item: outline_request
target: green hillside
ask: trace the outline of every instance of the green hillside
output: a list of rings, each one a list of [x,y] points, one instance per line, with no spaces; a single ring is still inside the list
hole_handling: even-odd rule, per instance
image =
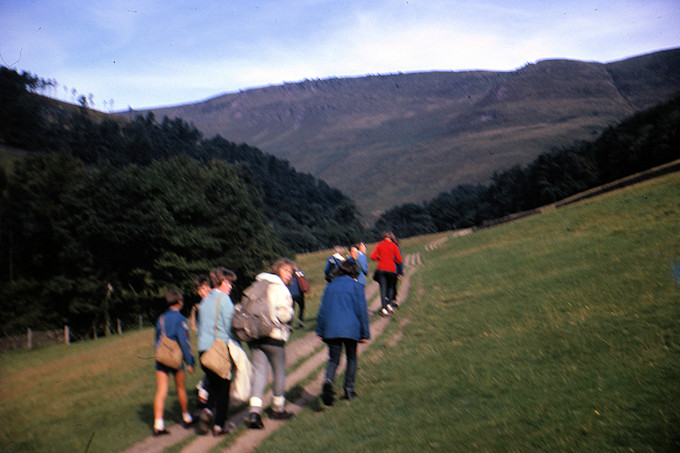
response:
[[[402,241],[403,253],[421,253],[422,260],[412,277],[408,297],[382,334],[359,359],[357,399],[327,408],[312,403],[262,444],[259,451],[300,452],[443,451],[677,451],[680,447],[680,285],[677,266],[680,261],[680,173],[675,173],[593,199],[516,222],[459,237],[452,232]],[[0,445],[3,451],[118,451],[149,435],[154,384],[150,353],[153,333],[148,329],[92,342],[5,353],[0,362]],[[323,283],[320,271],[308,271],[313,290],[307,330],[311,329]],[[325,253],[297,256],[302,269],[320,269]],[[176,398],[170,395],[167,408],[177,411]],[[201,377],[199,372],[188,380],[191,387]],[[219,446],[224,446],[234,438],[227,436]],[[438,248],[425,247],[436,241]]]
[[[677,451],[680,447],[680,285],[677,266],[680,262],[680,174],[676,173],[567,208],[455,239],[424,255],[424,263],[416,272],[408,298],[387,330],[359,361],[359,399],[319,413],[311,409],[268,439],[258,451],[332,452],[495,451]]]
[[[244,142],[289,161],[297,170],[313,174],[349,195],[366,214],[407,202],[421,202],[460,184],[486,182],[493,172],[529,162],[538,154],[582,140],[592,140],[605,128],[640,110],[668,100],[680,92],[680,48],[606,64],[561,60],[541,61],[511,72],[470,71],[397,74],[352,78],[303,81],[227,94],[202,102],[153,110],[157,116],[180,117],[193,123],[208,136],[217,134],[236,142]]]

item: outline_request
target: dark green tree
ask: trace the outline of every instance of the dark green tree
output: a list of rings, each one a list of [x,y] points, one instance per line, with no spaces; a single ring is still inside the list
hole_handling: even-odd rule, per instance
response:
[[[43,106],[35,92],[41,85],[47,83],[37,77],[25,72],[20,73],[0,65],[0,141],[13,146],[31,150],[39,149],[44,145],[41,133],[44,127]]]
[[[433,233],[437,231],[431,217],[427,211],[423,206],[413,203],[409,203],[390,209],[377,220],[375,227],[377,231],[391,231],[398,237],[408,237],[418,235]]]

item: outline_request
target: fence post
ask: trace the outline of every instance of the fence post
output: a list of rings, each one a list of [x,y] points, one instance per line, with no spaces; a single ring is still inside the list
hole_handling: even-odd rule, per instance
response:
[[[64,328],[64,343],[67,345],[71,344],[70,343],[70,333],[68,325],[65,325]]]
[[[28,349],[32,349],[32,331],[29,327],[27,330],[27,347]]]
[[[122,330],[121,321],[118,317],[117,322],[117,331],[119,335],[122,334]]]

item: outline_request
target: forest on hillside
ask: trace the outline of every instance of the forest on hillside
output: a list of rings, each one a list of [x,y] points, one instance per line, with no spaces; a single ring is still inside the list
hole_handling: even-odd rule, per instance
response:
[[[376,221],[375,229],[390,229],[400,237],[406,237],[460,228],[477,227],[512,214],[528,211],[553,203],[589,189],[680,158],[680,96],[672,100],[636,114],[616,125],[608,128],[595,140],[553,150],[542,154],[526,166],[516,165],[504,171],[494,173],[489,183],[474,185],[462,184],[422,204],[409,203],[394,207],[386,212]]]
[[[195,127],[180,119],[156,121],[152,114],[129,121],[88,110],[87,97],[80,98],[80,107],[61,104],[37,95],[47,82],[32,75],[0,67],[0,143],[22,150],[22,156],[0,166],[0,309],[3,314],[0,332],[5,335],[32,329],[55,328],[69,323],[73,333],[107,331],[110,319],[136,320],[141,313],[149,320],[157,314],[159,297],[168,289],[176,286],[191,300],[194,278],[221,264],[239,274],[236,293],[277,257],[364,239],[367,233],[358,220],[355,204],[345,195],[310,175],[297,172],[288,163],[243,144],[236,144],[218,136],[206,140]]]

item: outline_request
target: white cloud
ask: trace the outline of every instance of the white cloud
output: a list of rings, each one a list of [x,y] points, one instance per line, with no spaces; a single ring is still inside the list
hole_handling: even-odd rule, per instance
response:
[[[680,4],[675,0],[629,1],[605,0],[575,0],[570,2],[470,0],[376,0],[369,2],[362,0],[232,0],[225,2],[190,0],[136,0],[0,1],[0,53],[8,64],[23,54],[17,67],[95,95],[95,99],[114,99],[118,108],[130,105],[137,108],[194,101],[228,91],[306,79],[397,72],[480,69],[511,70],[530,61],[551,58],[568,58],[595,61],[609,61],[680,45]]]

